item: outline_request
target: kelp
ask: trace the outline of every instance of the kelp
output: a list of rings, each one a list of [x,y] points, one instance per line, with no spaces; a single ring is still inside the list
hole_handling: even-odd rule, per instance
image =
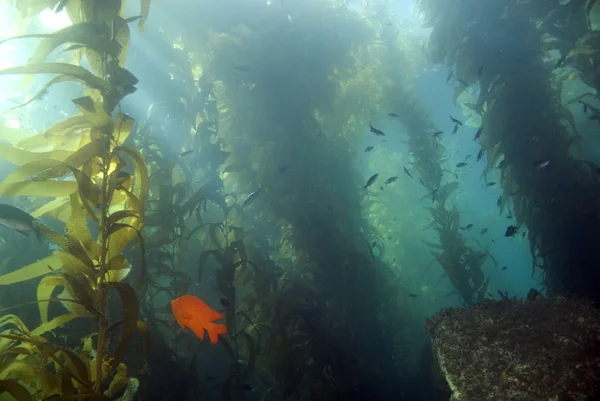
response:
[[[591,30],[590,12],[595,1],[548,2],[535,0],[526,2],[510,1],[500,3],[467,1],[457,8],[439,0],[421,0],[420,5],[433,29],[429,45],[434,61],[445,64],[469,82],[478,82],[481,89],[479,104],[484,111],[482,122],[485,132],[480,142],[488,157],[488,169],[499,167],[504,191],[499,205],[502,209],[511,203],[518,224],[527,226],[534,271],[537,266],[549,291],[573,293],[598,300],[598,293],[595,286],[599,275],[596,267],[598,258],[594,243],[599,234],[597,198],[600,191],[598,180],[590,176],[590,167],[596,171],[598,167],[578,160],[575,151],[579,138],[573,123],[573,117],[561,102],[561,69],[574,67],[576,76],[570,79],[581,79],[588,85],[598,89],[597,72],[589,69],[599,55],[595,50],[597,36]],[[552,166],[547,169],[536,169],[538,160],[548,160]],[[558,50],[558,59],[549,51]],[[482,65],[481,74],[477,75],[477,68]],[[505,35],[510,29],[515,35]]]
[[[143,281],[146,268],[144,242],[141,233],[144,223],[144,212],[149,183],[145,161],[137,150],[122,146],[133,126],[133,118],[119,112],[114,118],[110,115],[122,98],[135,90],[136,78],[123,68],[129,41],[128,25],[120,14],[120,1],[93,5],[77,0],[67,2],[49,1],[43,5],[59,11],[65,8],[75,24],[52,34],[23,36],[7,40],[40,37],[42,41],[27,65],[2,69],[0,75],[32,75],[50,73],[59,75],[44,86],[28,103],[38,100],[52,85],[68,81],[80,82],[84,87],[85,96],[72,100],[81,113],[60,121],[41,134],[29,133],[26,140],[10,142],[16,146],[3,145],[2,155],[19,166],[0,185],[0,192],[6,196],[49,196],[58,198],[37,209],[35,215],[58,215],[66,222],[64,234],[36,222],[42,231],[59,249],[44,259],[1,276],[0,285],[9,285],[42,276],[36,291],[42,325],[30,330],[14,315],[3,316],[2,321],[19,329],[5,329],[0,335],[1,389],[18,399],[66,399],[131,400],[137,388],[137,380],[128,376],[123,360],[136,330],[142,331],[145,350],[148,346],[148,327],[139,321],[137,293],[126,281],[132,266],[122,252],[135,239],[140,249],[139,276]],[[84,346],[73,350],[54,345],[44,335],[76,318],[93,319],[97,324],[97,331],[83,340]],[[43,62],[52,51],[63,44],[72,44],[70,51],[80,50],[86,55],[93,72],[75,64]],[[121,300],[122,320],[111,321],[108,312],[108,293],[113,288]],[[48,303],[61,303],[64,313],[52,318]],[[18,6],[22,11],[35,9],[34,2],[20,1]],[[143,16],[147,18],[149,2],[143,0]],[[41,153],[34,149],[50,146],[55,150]],[[130,165],[133,173],[123,170]],[[55,297],[56,288],[63,291]],[[109,341],[116,345],[109,349]],[[97,339],[94,346],[92,336]]]

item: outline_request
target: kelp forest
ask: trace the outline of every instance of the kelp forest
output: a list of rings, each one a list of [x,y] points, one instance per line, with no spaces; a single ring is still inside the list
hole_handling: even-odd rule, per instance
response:
[[[600,254],[594,246],[600,235],[600,145],[597,134],[600,111],[600,7],[595,0],[184,0],[175,2],[108,0],[3,0],[0,9],[0,401],[116,400],[341,401],[378,400],[468,401],[495,400],[595,400],[600,398],[600,314],[597,310]]]

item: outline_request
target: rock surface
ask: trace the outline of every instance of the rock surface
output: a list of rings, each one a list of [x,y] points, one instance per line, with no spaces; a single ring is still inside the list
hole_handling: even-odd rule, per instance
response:
[[[471,308],[443,310],[427,321],[427,329],[432,341],[433,352],[452,392],[451,401],[543,401],[600,400],[600,311],[586,302],[561,297],[543,298],[533,296],[524,301],[504,299],[500,301],[487,300]]]

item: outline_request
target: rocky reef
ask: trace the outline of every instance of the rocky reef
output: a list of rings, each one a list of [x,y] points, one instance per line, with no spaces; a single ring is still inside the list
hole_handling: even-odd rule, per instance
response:
[[[451,401],[504,401],[508,400],[547,401],[600,400],[600,311],[588,302],[562,297],[544,298],[532,291],[526,300],[509,299],[504,293],[502,300],[487,300],[471,308],[442,310],[427,321],[427,329],[431,338],[434,358],[452,393]]]

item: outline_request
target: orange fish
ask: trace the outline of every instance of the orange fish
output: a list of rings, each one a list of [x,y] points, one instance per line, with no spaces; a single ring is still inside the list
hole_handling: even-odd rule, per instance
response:
[[[182,328],[190,328],[200,340],[204,340],[205,330],[208,332],[209,338],[212,344],[217,344],[218,340],[218,335],[227,333],[227,329],[225,325],[217,324],[211,322],[223,318],[222,314],[212,309],[202,300],[194,296],[185,295],[172,301],[171,304],[173,313],[177,321]]]

